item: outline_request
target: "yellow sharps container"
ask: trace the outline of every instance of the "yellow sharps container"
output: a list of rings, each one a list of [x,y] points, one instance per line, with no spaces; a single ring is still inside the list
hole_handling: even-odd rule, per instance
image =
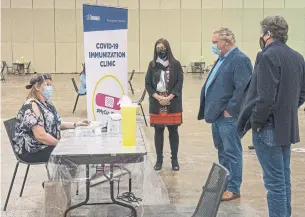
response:
[[[136,118],[137,104],[132,104],[134,105],[124,106],[122,104],[121,108],[122,124],[122,132],[123,142],[122,142],[124,146],[135,146],[136,144]]]

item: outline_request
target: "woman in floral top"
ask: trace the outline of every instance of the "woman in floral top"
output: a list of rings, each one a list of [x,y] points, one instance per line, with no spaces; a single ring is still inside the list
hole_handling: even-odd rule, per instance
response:
[[[15,152],[19,155],[20,159],[30,163],[43,162],[48,162],[50,156],[61,137],[60,129],[67,129],[74,128],[78,126],[85,126],[90,123],[86,120],[75,123],[71,122],[63,122],[60,117],[51,101],[53,90],[53,85],[51,75],[47,74],[40,74],[42,75],[37,75],[31,79],[30,84],[25,87],[31,90],[27,98],[17,115],[16,130],[15,135],[13,140]]]

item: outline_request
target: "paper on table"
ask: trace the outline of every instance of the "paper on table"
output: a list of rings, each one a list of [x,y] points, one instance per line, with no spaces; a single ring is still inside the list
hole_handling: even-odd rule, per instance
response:
[[[121,114],[119,113],[113,113],[115,114],[111,114],[107,115],[110,116],[108,117],[112,119],[110,120],[116,121],[121,120]]]
[[[119,100],[119,104],[122,108],[122,106],[132,106],[132,101],[130,97],[126,95],[123,95],[120,101]]]
[[[98,136],[102,135],[102,129],[100,128],[95,128],[95,130],[94,131],[96,136]]]
[[[88,126],[93,127],[95,127],[93,128],[101,126],[103,124],[101,122],[97,121],[91,121],[90,125]]]
[[[121,114],[115,113],[117,114],[110,114],[108,115],[107,126],[107,133],[120,133],[121,129],[120,131],[120,126]]]

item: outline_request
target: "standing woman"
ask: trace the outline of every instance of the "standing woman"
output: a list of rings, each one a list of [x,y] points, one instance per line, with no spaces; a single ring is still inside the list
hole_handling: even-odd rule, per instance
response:
[[[175,59],[172,53],[169,43],[166,39],[161,38],[155,43],[153,60],[149,64],[149,65],[145,80],[145,86],[149,96],[149,101],[150,123],[155,129],[155,134],[154,138],[157,157],[157,161],[154,167],[155,170],[161,170],[163,162],[164,131],[166,126],[169,133],[169,139],[171,150],[171,156],[172,170],[177,171],[180,169],[178,161],[178,153],[179,139],[178,128],[182,123],[182,98],[183,76],[183,71],[180,62]]]

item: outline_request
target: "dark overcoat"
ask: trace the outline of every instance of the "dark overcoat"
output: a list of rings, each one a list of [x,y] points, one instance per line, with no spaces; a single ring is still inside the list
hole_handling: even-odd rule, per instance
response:
[[[251,128],[256,131],[260,132],[268,121],[272,121],[274,125],[275,131],[276,144],[279,146],[289,145],[300,141],[299,135],[298,112],[298,108],[305,102],[305,65],[303,56],[289,47],[283,42],[276,40],[262,50],[258,63],[254,70],[252,78],[247,87],[244,100],[242,104],[242,108],[238,120],[238,132],[241,137],[245,135],[247,131]]]

